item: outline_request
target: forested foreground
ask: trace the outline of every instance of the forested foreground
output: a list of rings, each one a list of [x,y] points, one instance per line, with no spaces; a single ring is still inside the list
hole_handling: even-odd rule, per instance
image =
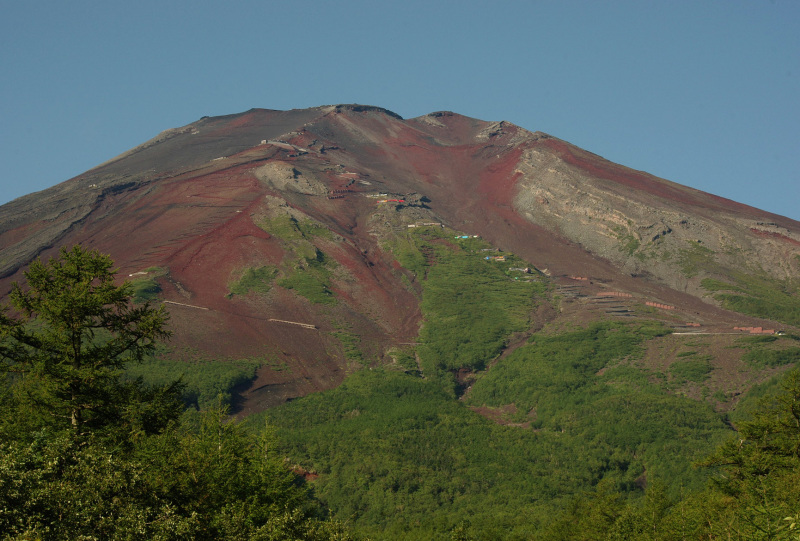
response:
[[[154,356],[169,333],[165,312],[148,304],[130,304],[131,286],[115,286],[109,258],[75,247],[49,263],[35,262],[0,314],[0,535],[5,539],[340,539],[500,540],[543,539],[800,539],[800,371],[790,371],[742,418],[734,418],[737,431],[707,403],[675,394],[675,381],[706,375],[702,360],[686,360],[669,377],[651,373],[637,362],[647,342],[669,333],[661,324],[600,322],[559,331],[534,333],[511,353],[498,359],[511,335],[525,330],[536,303],[547,302],[545,280],[516,281],[506,265],[486,261],[479,240],[453,242],[423,234],[394,249],[423,282],[425,325],[418,345],[393,352],[394,364],[355,371],[339,388],[299,399],[239,424],[226,415],[233,386],[252,375],[258,360],[222,364],[204,360],[182,365]],[[791,361],[797,337],[753,341],[747,355],[777,368]],[[476,374],[468,385],[454,376],[464,369]]]
[[[402,372],[377,370],[357,373],[336,390],[308,397],[269,412],[270,421],[278,425],[280,448],[317,476],[314,489],[336,518],[351,521],[356,531],[375,539],[547,539],[643,539],[654,540],[713,539],[799,539],[800,502],[800,373],[793,371],[784,378],[778,392],[763,399],[751,419],[738,424],[739,433],[719,428],[719,419],[663,397],[643,413],[598,409],[601,418],[592,429],[588,420],[578,432],[498,425],[481,417],[431,383]],[[638,407],[654,395],[627,402]],[[608,406],[609,402],[593,402],[596,408]]]
[[[289,470],[268,430],[255,437],[230,420],[223,405],[198,411],[186,403],[198,403],[198,389],[189,392],[179,380],[156,386],[123,376],[126,366],[135,365],[152,355],[158,341],[169,337],[165,311],[148,306],[130,304],[131,286],[115,286],[109,258],[77,247],[46,263],[35,262],[26,274],[27,284],[13,288],[10,305],[0,311],[0,356],[3,380],[0,386],[0,536],[4,539],[83,540],[131,539],[344,540],[353,538],[340,524],[325,519],[325,510],[314,500],[300,478]]]

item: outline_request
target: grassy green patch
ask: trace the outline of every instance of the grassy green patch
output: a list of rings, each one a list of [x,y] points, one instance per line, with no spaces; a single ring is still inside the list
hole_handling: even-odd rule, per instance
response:
[[[796,281],[775,279],[762,271],[751,273],[735,270],[728,272],[727,280],[708,278],[701,280],[701,286],[708,291],[727,309],[754,316],[795,325],[800,324],[800,290]],[[693,276],[700,270],[722,272],[714,262],[710,252],[696,244],[691,250],[682,250],[684,270],[689,270],[688,276]]]
[[[800,347],[794,346],[787,346],[787,343],[797,342],[800,338],[790,335],[786,336],[768,335],[758,335],[754,336],[745,336],[737,339],[736,345],[747,350],[742,357],[743,361],[757,368],[772,368],[794,363],[800,361]]]
[[[389,250],[391,250],[392,254],[401,265],[415,274],[423,277],[427,266],[426,258],[411,235],[407,236],[400,236],[393,241],[389,246]]]
[[[424,324],[420,334],[421,345],[417,348],[425,371],[468,369],[479,370],[500,353],[510,335],[527,329],[531,312],[538,298],[542,297],[547,287],[542,283],[516,280],[520,273],[509,269],[530,267],[527,263],[512,254],[500,254],[491,250],[491,246],[483,240],[474,238],[456,239],[449,229],[408,232],[395,241],[393,252],[400,262],[419,275],[424,273],[422,309],[424,316]],[[501,255],[505,260],[492,259]]]
[[[125,377],[133,379],[140,378],[146,383],[154,385],[163,385],[179,379],[185,384],[184,401],[189,405],[199,408],[214,406],[221,400],[223,405],[230,405],[235,388],[254,379],[258,368],[266,361],[259,360],[243,359],[226,361],[212,360],[199,360],[187,362],[162,358],[152,358],[137,364],[129,364],[125,372]]]
[[[613,230],[616,237],[619,242],[618,249],[628,255],[633,256],[640,247],[640,240],[626,229],[620,226],[616,226]]]
[[[161,286],[157,283],[155,279],[149,278],[143,278],[131,282],[132,286],[132,295],[134,303],[138,304],[142,304],[146,302],[152,302],[156,301],[161,290]]]
[[[495,407],[514,402],[521,411],[536,410],[539,424],[543,427],[548,426],[548,421],[558,417],[560,411],[573,407],[576,401],[585,402],[590,395],[607,392],[595,375],[607,367],[615,366],[625,359],[636,358],[644,354],[642,345],[647,339],[669,333],[666,328],[655,324],[626,325],[621,323],[603,322],[594,324],[587,328],[556,335],[534,335],[528,344],[516,350],[501,363],[494,367],[474,384],[469,395],[468,402],[476,406],[484,404]],[[613,375],[615,383],[625,383],[620,378],[627,375],[622,371],[618,371]]]
[[[723,307],[741,313],[794,325],[800,325],[800,292],[794,283],[787,281],[782,281],[762,275],[755,275],[740,273],[735,273],[733,277],[737,285],[737,289],[730,289],[731,293],[715,293],[714,298],[721,301]]]
[[[689,241],[689,248],[681,249],[678,252],[678,259],[679,265],[684,275],[690,278],[696,276],[701,270],[710,271],[718,267],[715,261],[713,251],[696,241]]]
[[[343,348],[346,359],[357,362],[361,364],[365,364],[363,353],[360,348],[360,338],[358,335],[348,332],[338,331],[333,333],[332,333],[339,341]]]
[[[800,359],[800,347],[792,347],[784,349],[753,349],[749,351],[742,356],[742,360],[753,366],[761,368],[766,367],[772,368],[798,362]]]
[[[331,287],[331,269],[336,265],[325,253],[311,242],[317,238],[332,239],[332,233],[325,227],[309,219],[299,220],[289,214],[285,214],[262,220],[258,226],[283,241],[285,247],[293,256],[286,261],[276,275],[283,274],[275,281],[279,286],[293,291],[316,304],[334,304],[336,300]]]
[[[453,257],[446,262],[431,269],[425,282],[422,306],[425,317],[425,323],[420,335],[421,340],[420,353],[424,360],[433,361],[437,367],[447,369],[469,368],[480,369],[490,360],[500,353],[510,332],[526,330],[537,289],[534,284],[509,280],[500,270],[478,259]]]
[[[330,271],[323,265],[308,265],[297,267],[285,277],[277,281],[278,285],[287,289],[293,290],[313,303],[318,304],[333,304],[337,301],[330,287]]]
[[[409,374],[420,375],[418,364],[417,366],[416,351],[414,347],[406,347],[402,348],[394,348],[387,353],[403,371]]]
[[[251,267],[245,269],[240,278],[229,285],[230,295],[244,295],[251,291],[263,294],[268,292],[271,288],[272,284],[278,273],[277,267],[272,266],[264,266],[255,268]]]
[[[706,290],[710,292],[726,291],[741,292],[745,292],[742,288],[730,283],[715,279],[707,278],[701,280],[701,286]]]
[[[669,366],[669,371],[674,380],[679,383],[689,381],[697,383],[701,383],[710,377],[713,367],[709,361],[704,358],[699,360],[683,360],[674,362]]]
[[[772,343],[777,341],[780,337],[773,335],[756,335],[754,336],[745,336],[736,340],[737,344],[750,349],[754,346],[759,345]]]
[[[130,282],[132,290],[132,298],[134,303],[138,304],[142,304],[146,302],[155,302],[162,289],[160,285],[157,281],[157,278],[164,275],[166,271],[160,267],[151,267],[143,271],[147,275],[141,275],[133,278]]]
[[[298,220],[294,217],[288,214],[284,214],[270,218],[266,218],[262,220],[257,224],[260,228],[273,235],[287,242],[302,240],[310,240],[316,237],[320,237],[328,240],[332,239],[332,233],[325,227],[309,219],[304,219]]]

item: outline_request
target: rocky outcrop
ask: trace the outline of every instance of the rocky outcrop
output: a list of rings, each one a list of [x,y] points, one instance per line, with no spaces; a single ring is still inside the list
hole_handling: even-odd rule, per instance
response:
[[[535,146],[525,152],[517,168],[520,175],[514,206],[527,220],[566,237],[597,256],[611,261],[630,274],[650,274],[669,286],[698,295],[704,295],[699,283],[703,277],[728,274],[734,271],[763,272],[779,280],[798,275],[799,234],[773,222],[757,222],[755,218],[728,210],[698,206],[687,200],[658,197],[650,192],[633,190],[611,178],[598,177],[567,161],[546,147]],[[653,184],[668,183],[662,179],[651,178]],[[690,194],[698,200],[705,194]]]

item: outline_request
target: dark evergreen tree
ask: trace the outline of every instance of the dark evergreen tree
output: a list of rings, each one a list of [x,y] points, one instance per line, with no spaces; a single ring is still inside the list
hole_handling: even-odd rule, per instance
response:
[[[149,304],[135,305],[130,300],[132,292],[130,283],[116,284],[112,260],[96,251],[76,246],[71,249],[62,248],[59,257],[45,262],[36,259],[24,274],[28,285],[14,284],[10,296],[10,307],[3,307],[0,313],[0,356],[4,370],[15,375],[15,384],[25,403],[48,419],[43,424],[69,425],[77,432],[115,422],[120,419],[121,395],[137,394],[129,387],[125,390],[119,382],[119,376],[126,363],[140,360],[154,350],[156,341],[167,338],[170,334],[166,327],[168,316],[163,307],[155,308]]]
[[[797,539],[800,534],[796,525],[800,518],[800,371],[794,370],[786,375],[781,383],[781,392],[763,399],[751,419],[738,425],[738,435],[719,448],[714,454],[704,461],[703,465],[719,468],[719,473],[714,479],[714,488],[733,500],[736,523],[736,530],[749,539]]]

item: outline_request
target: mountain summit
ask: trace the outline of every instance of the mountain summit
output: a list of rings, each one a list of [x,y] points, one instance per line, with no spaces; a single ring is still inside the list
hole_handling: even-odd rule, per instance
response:
[[[257,109],[234,115],[206,117],[181,128],[168,130],[137,147],[55,187],[17,199],[0,207],[0,276],[3,295],[33,258],[54,256],[59,247],[79,243],[112,255],[121,275],[135,284],[143,297],[167,302],[175,335],[171,348],[176,355],[228,358],[254,357],[265,362],[245,396],[245,410],[255,411],[310,392],[335,386],[357,365],[391,362],[393,348],[416,343],[423,320],[423,280],[436,252],[401,252],[406,238],[423,228],[435,228],[440,242],[458,248],[455,237],[480,238],[488,265],[512,256],[522,263],[504,269],[511,280],[535,278],[550,285],[551,302],[538,304],[522,337],[549,324],[582,322],[605,318],[655,318],[674,328],[735,333],[776,331],[800,325],[795,278],[800,271],[800,223],[618,165],[543,132],[532,132],[506,121],[486,122],[443,110],[408,120],[383,108],[360,105],[332,105],[292,111]],[[504,348],[514,349],[514,339],[507,339]]]

